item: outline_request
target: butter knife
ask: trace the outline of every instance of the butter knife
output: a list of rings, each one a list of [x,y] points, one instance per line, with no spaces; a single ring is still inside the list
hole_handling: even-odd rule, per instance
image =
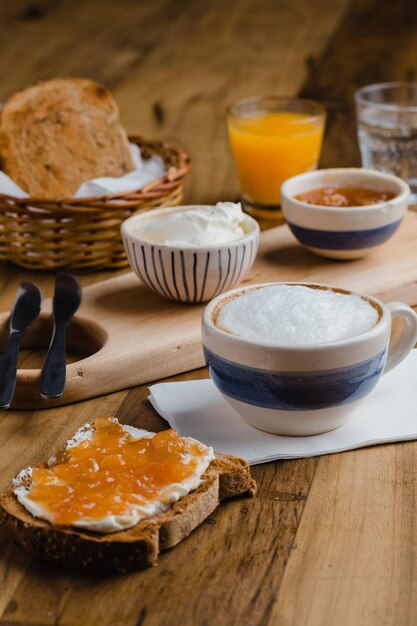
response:
[[[44,366],[42,370],[40,384],[40,393],[41,397],[47,399],[58,398],[62,396],[64,392],[66,377],[66,333],[68,323],[80,305],[82,296],[79,282],[72,274],[65,272],[60,272],[56,275],[55,284],[55,290],[53,300],[53,307],[54,327],[53,334]]]
[[[8,342],[0,360],[0,408],[9,408],[12,400],[16,384],[19,345],[22,335],[38,316],[41,308],[41,303],[42,297],[40,289],[33,282],[22,282],[19,286],[16,297],[15,303],[10,317]]]

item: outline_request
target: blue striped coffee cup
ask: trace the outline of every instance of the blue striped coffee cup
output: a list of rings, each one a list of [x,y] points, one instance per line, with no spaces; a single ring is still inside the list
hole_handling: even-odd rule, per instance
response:
[[[378,312],[378,322],[364,332],[341,340],[313,345],[276,344],[266,340],[262,342],[242,338],[220,327],[216,320],[223,304],[251,290],[282,284],[290,285],[299,283],[267,283],[233,290],[217,297],[208,304],[203,314],[202,331],[203,349],[212,380],[229,404],[250,424],[262,430],[277,434],[303,436],[321,433],[337,428],[353,415],[356,408],[375,386],[382,375],[400,363],[417,342],[417,315],[409,306],[397,302],[386,304],[370,296],[363,296]],[[389,347],[391,335],[391,320],[395,317],[402,317],[405,322],[400,338],[393,347]],[[329,289],[348,294],[352,292],[326,285],[302,283],[312,288]]]

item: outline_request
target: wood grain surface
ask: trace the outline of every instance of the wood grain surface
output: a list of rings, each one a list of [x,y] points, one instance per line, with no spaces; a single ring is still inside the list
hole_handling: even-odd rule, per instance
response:
[[[51,301],[44,301],[41,315],[24,336],[22,346],[25,350],[21,357],[12,409],[30,409],[49,408],[95,397],[201,367],[205,364],[201,343],[201,317],[205,305],[186,306],[163,298],[148,289],[132,272],[88,286],[84,289],[81,307],[68,328],[67,344],[73,356],[67,368],[65,394],[54,401],[42,399],[39,394],[42,359],[34,370],[30,366],[30,347],[42,348],[43,359],[52,334]],[[328,261],[299,246],[286,224],[263,231],[257,258],[250,272],[239,285],[243,287],[262,282],[283,281],[310,281],[345,287],[361,293],[376,295],[383,289],[400,288],[417,281],[417,267],[415,250],[417,237],[417,214],[409,212],[395,237],[371,254],[353,262]],[[9,313],[0,314],[0,345],[5,345],[7,340]]]
[[[29,560],[0,533],[0,625],[223,626],[410,626],[416,623],[416,442],[407,442],[312,459],[278,462],[253,468],[260,487],[258,498],[227,503],[175,550],[162,556],[156,568],[127,576],[98,578]],[[104,82],[115,92],[127,130],[179,142],[192,154],[195,164],[185,200],[202,203],[237,197],[237,185],[227,145],[223,113],[226,102],[242,95],[298,93],[324,101],[329,111],[322,165],[358,165],[352,96],[357,87],[374,81],[412,79],[416,76],[416,1],[333,0],[197,0],[138,2],[134,0],[17,0],[0,3],[0,99],[33,81],[59,75],[84,75]],[[45,411],[4,411],[0,413],[0,490],[22,466],[40,461],[61,445],[78,426],[100,414],[116,415],[124,422],[155,430],[167,427],[147,403],[145,386]],[[1,309],[8,310],[20,280],[29,277],[39,283],[46,297],[52,293],[53,277],[47,274],[30,274],[9,266],[0,267]],[[382,286],[383,299],[404,299],[417,305],[417,282],[396,286],[395,273],[386,269],[386,286]],[[84,287],[110,276],[103,273],[80,277]],[[176,378],[181,380],[208,376],[204,368]],[[37,356],[27,355],[29,362],[39,362]]]

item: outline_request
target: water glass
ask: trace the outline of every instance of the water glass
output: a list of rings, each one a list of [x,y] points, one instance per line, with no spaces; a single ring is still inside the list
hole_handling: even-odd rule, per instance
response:
[[[363,167],[370,168],[393,174],[403,178],[409,185],[412,192],[411,201],[417,202],[417,83],[397,82],[390,82],[366,86],[358,90],[355,95],[357,119],[358,138]]]

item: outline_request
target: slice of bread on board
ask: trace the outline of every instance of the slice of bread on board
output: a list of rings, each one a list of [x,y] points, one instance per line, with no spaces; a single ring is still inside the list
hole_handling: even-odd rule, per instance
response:
[[[32,197],[43,199],[60,199],[72,197],[82,183],[93,178],[106,176],[118,177],[134,169],[127,135],[119,120],[118,108],[111,94],[105,87],[87,79],[73,78],[62,78],[42,82],[17,92],[7,99],[0,113],[0,157],[2,170]]]
[[[242,495],[254,495],[256,491],[256,483],[251,477],[249,466],[247,462],[237,457],[216,453],[216,457],[212,462],[202,477],[203,481],[199,487],[173,504],[167,511],[143,520],[127,530],[106,534],[102,534],[65,527],[54,526],[47,521],[34,517],[19,503],[11,489],[0,497],[0,519],[7,534],[33,556],[67,566],[78,567],[101,572],[124,572],[146,568],[156,563],[159,552],[175,546],[185,538],[215,510],[221,500]]]

